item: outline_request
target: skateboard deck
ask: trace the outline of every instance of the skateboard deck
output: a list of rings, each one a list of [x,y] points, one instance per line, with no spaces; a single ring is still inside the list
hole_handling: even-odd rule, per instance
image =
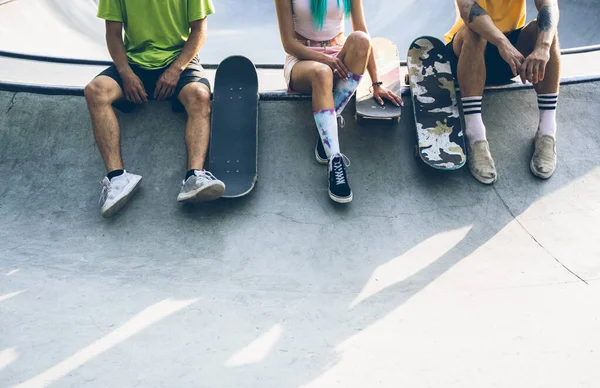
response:
[[[223,198],[234,198],[241,197],[251,192],[257,182],[258,114],[258,104],[259,100],[258,85],[258,78],[255,66],[249,59],[241,56],[232,56],[224,59],[216,70],[212,110],[212,126],[209,153],[209,169],[214,176],[224,182],[226,186]]]
[[[383,38],[374,38],[372,41],[372,48],[375,54],[380,80],[383,84],[383,86],[399,95],[401,94],[401,72],[399,54],[396,45],[390,40]],[[401,108],[388,101],[382,106],[372,97],[371,89],[372,81],[370,75],[366,72],[357,90],[356,99],[356,120],[363,119],[387,119],[399,122],[401,117]]]
[[[410,46],[407,59],[408,73],[407,77],[409,82],[414,112],[418,143],[416,152],[426,164],[436,169],[449,170],[455,170],[461,168],[466,162],[465,144],[456,95],[456,90],[450,62],[445,44],[436,38],[424,36],[416,39]]]

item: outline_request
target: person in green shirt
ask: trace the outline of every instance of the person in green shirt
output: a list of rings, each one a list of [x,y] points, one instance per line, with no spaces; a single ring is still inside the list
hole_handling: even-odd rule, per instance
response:
[[[151,100],[171,100],[175,111],[183,105],[188,115],[185,137],[188,156],[188,170],[177,198],[180,202],[193,202],[213,200],[222,196],[226,186],[209,172],[203,169],[207,152],[210,133],[210,84],[199,61],[198,54],[206,39],[207,27],[207,16],[215,12],[212,0],[162,0],[158,1],[122,0],[99,0],[97,17],[106,20],[106,39],[108,50],[114,63],[86,86],[84,92],[91,118],[95,138],[107,170],[100,199],[101,215],[107,217],[113,215],[127,202],[141,182],[141,176],[127,172],[124,168],[120,148],[120,128],[112,104],[121,100],[126,104],[144,104]]]

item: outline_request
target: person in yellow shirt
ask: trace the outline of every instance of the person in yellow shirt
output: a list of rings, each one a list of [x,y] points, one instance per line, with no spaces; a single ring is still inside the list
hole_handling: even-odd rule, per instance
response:
[[[142,176],[127,172],[124,167],[120,149],[120,128],[112,104],[120,100],[127,104],[144,104],[151,100],[171,100],[176,111],[185,108],[188,116],[185,135],[188,157],[188,168],[177,200],[181,202],[209,201],[219,198],[225,190],[225,185],[204,168],[210,133],[210,84],[200,63],[198,54],[206,39],[207,31],[207,17],[215,11],[211,0],[173,0],[151,1],[127,0],[99,0],[97,17],[105,20],[107,47],[114,64],[102,72],[87,85],[84,92],[91,118],[95,138],[107,171],[100,199],[100,214],[105,217],[111,217],[127,202],[141,182]]]
[[[526,0],[456,0],[457,10],[457,23],[445,36],[452,59],[453,68],[460,87],[465,124],[469,164],[472,175],[482,183],[491,184],[497,180],[498,176],[486,136],[486,130],[481,113],[483,91],[486,84],[502,84],[519,75],[522,82],[529,82],[533,84],[537,93],[540,113],[538,130],[534,139],[534,152],[529,166],[533,174],[543,179],[549,179],[553,174],[557,166],[556,143],[556,109],[559,89],[560,67],[560,53],[557,32],[559,13],[558,0],[534,0],[538,11],[538,18],[526,25]]]

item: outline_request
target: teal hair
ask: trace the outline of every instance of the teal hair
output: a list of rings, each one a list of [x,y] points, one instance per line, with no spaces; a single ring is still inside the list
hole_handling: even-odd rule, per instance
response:
[[[328,4],[328,0],[311,0],[311,10],[313,17],[315,30],[319,31],[323,29],[325,19],[327,14]],[[351,10],[352,0],[337,0],[338,9],[342,1],[344,4],[344,10],[346,17],[350,17]]]

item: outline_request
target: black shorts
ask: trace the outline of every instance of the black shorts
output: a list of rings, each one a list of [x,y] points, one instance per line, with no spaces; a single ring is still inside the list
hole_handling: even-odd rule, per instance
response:
[[[181,75],[173,95],[171,98],[173,110],[180,112],[184,110],[183,106],[177,98],[183,87],[192,82],[198,82],[207,86],[210,92],[211,87],[209,80],[206,78],[204,69],[200,64],[199,58],[195,56]],[[148,95],[148,100],[154,100],[153,96],[157,82],[160,77],[168,68],[168,66],[163,68],[152,70],[144,69],[134,64],[130,64],[132,70],[141,80]],[[123,85],[122,80],[114,64],[97,75],[100,76],[107,76],[115,80],[123,90]],[[114,104],[119,109],[125,111],[131,111],[135,107],[134,103],[124,100],[124,99]]]
[[[486,77],[486,85],[501,85],[510,83],[510,80],[515,77],[510,67],[502,58],[497,47],[488,42],[485,51]],[[453,49],[454,36],[452,40],[447,46],[451,60],[452,69],[455,79],[457,76],[457,72],[458,58]],[[505,35],[510,41],[515,47],[519,38],[522,28],[513,31]]]

